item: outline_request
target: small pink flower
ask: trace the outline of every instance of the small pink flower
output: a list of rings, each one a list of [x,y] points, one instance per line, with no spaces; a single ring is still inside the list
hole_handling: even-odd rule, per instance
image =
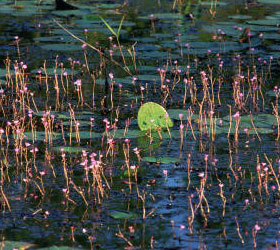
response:
[[[80,79],[76,80],[74,83],[74,85],[77,85],[78,87],[81,86],[82,83]]]
[[[208,159],[209,155],[207,154],[204,155],[204,160],[207,161],[208,161]]]
[[[185,225],[180,224],[182,225],[180,225],[180,230],[181,230],[185,229]]]
[[[199,177],[204,178],[205,173],[204,172],[200,172],[198,175]]]
[[[257,224],[254,226],[254,228],[257,232],[258,231],[262,228]]]
[[[112,81],[114,77],[113,73],[109,73],[109,77],[111,80]]]
[[[240,117],[240,115],[239,111],[237,112],[233,115],[233,118],[236,119]]]

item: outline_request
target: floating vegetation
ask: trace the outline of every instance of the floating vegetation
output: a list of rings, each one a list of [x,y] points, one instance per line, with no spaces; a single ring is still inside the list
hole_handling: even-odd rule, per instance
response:
[[[173,126],[173,124],[169,117],[168,113],[167,112],[163,107],[156,103],[150,102],[149,102],[142,105],[139,110],[138,113],[137,119],[140,130],[155,130],[163,128],[169,128]]]
[[[240,0],[218,1],[105,1],[68,1],[76,9],[56,11],[55,0],[33,1],[16,1],[4,0],[0,2],[1,27],[0,48],[2,59],[0,70],[0,171],[1,248],[6,249],[247,249],[275,249],[279,246],[280,156],[279,150],[280,130],[279,103],[279,11],[275,8],[279,1],[269,0],[247,1]]]

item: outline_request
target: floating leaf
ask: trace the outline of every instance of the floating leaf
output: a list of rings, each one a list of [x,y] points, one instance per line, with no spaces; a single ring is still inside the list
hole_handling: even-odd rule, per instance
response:
[[[60,152],[63,151],[68,153],[72,153],[75,154],[80,153],[84,150],[88,150],[86,148],[80,147],[72,147],[56,146],[58,147],[53,147],[52,150],[56,152]]]
[[[259,20],[252,20],[247,22],[248,24],[264,26],[276,26],[280,24],[280,21],[277,19],[261,19]]]
[[[168,112],[170,118],[176,120],[180,120],[179,114],[180,115],[182,115],[182,120],[187,120],[189,116],[189,114],[188,110],[180,109],[169,109]]]
[[[47,133],[47,136],[45,131],[38,131],[34,132],[34,136],[32,132],[33,131],[27,131],[29,132],[25,132],[24,134],[27,140],[33,140],[33,136],[35,141],[45,141],[46,137],[49,141],[51,135],[51,140],[57,140],[62,138],[62,137],[61,133],[52,132],[51,134]]]
[[[160,157],[159,160],[160,163],[165,164],[174,164],[180,162],[178,158],[172,157]]]
[[[130,219],[137,218],[137,214],[132,212],[120,211],[113,211],[109,213],[110,216],[115,219]]]
[[[204,1],[199,3],[203,6],[212,6],[213,5],[213,1],[208,1],[210,2]],[[214,3],[217,5],[215,6],[224,6],[228,5],[228,3],[219,1],[218,1]]]
[[[77,51],[82,50],[82,49],[81,45],[73,44],[59,43],[55,43],[57,44],[48,44],[40,45],[41,48],[45,50],[58,51],[62,52],[69,51]]]
[[[69,75],[73,74],[77,74],[78,72],[78,71],[70,69],[66,69],[65,67],[65,69],[57,68],[56,70],[53,68],[47,68],[45,69],[41,68],[39,69],[35,69],[30,72],[33,74],[37,74],[39,70],[40,71],[42,75],[46,75],[44,74],[47,73],[47,75],[55,75],[55,73],[58,75],[60,75],[66,72]]]
[[[168,113],[167,112],[163,107],[156,103],[152,102],[149,102],[142,105],[139,110],[138,113],[137,119],[140,130],[145,131],[143,130],[157,129],[171,127],[173,126],[173,123],[169,117]]]
[[[272,4],[279,4],[279,0],[258,0],[259,3]]]
[[[244,15],[232,15],[227,17],[231,19],[243,20],[247,20],[252,18],[252,16]]]
[[[130,129],[126,131],[123,129],[119,129],[115,131],[111,131],[109,134],[109,136],[115,138],[119,139],[126,138],[131,138],[129,139],[137,138],[141,136],[143,136],[146,134],[139,132],[141,131],[137,130]]]
[[[178,158],[170,157],[159,157],[157,158],[153,156],[149,157],[144,157],[143,156],[142,161],[144,161],[152,163],[171,164],[172,164],[180,162]]]
[[[76,132],[71,133],[73,134],[67,133],[67,136],[74,138],[78,137],[76,136],[78,135],[81,140],[86,139],[101,138],[101,134],[99,133],[98,133],[91,131],[79,131],[79,132],[77,135]]]
[[[75,248],[64,246],[50,246],[52,247],[40,248],[38,249],[41,250],[77,250],[81,248]]]
[[[153,163],[157,163],[158,161],[156,157],[152,156],[148,157],[142,157],[142,161]]]
[[[8,250],[18,249],[19,250],[25,250],[35,246],[36,245],[27,242],[13,241],[3,241],[5,242],[1,242],[1,249]]]

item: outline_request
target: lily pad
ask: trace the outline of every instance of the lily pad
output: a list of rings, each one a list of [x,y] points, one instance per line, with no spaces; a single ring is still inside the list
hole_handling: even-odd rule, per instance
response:
[[[152,156],[148,157],[142,157],[142,161],[148,162],[151,163],[157,163],[158,161],[156,157]]]
[[[258,0],[259,3],[272,4],[279,4],[279,0]]]
[[[37,141],[45,141],[46,137],[46,135],[45,131],[36,131],[38,132],[34,132],[34,140]],[[51,134],[52,140],[57,140],[62,138],[62,137],[61,133],[52,132]],[[25,135],[27,140],[33,140],[33,135],[31,131],[27,131],[29,132],[25,132],[24,135]],[[47,137],[49,140],[49,134],[48,132]]]
[[[205,2],[207,1],[204,1],[200,3],[202,6],[212,6],[213,4],[213,2],[211,1]],[[228,5],[228,3],[219,1],[217,1],[216,4],[218,6],[224,6]]]
[[[180,120],[179,114],[180,115],[182,115],[181,119],[183,120],[187,120],[188,116],[189,118],[189,114],[188,110],[180,109],[169,109],[168,112],[170,118],[176,120]]]
[[[114,138],[118,139],[127,138],[131,139],[136,138],[140,137],[138,136],[143,136],[145,135],[138,130],[132,129],[130,129],[126,131],[123,129],[118,129],[118,130],[110,132],[109,134]]]
[[[172,164],[180,162],[178,159],[179,158],[169,157],[159,157],[157,158],[153,156],[149,157],[144,157],[143,156],[142,161],[144,161],[152,163],[170,164]]]
[[[139,110],[138,113],[137,119],[139,128],[143,131],[153,129],[158,129],[172,127],[173,123],[169,117],[168,113],[167,112],[163,107],[156,103],[152,102],[149,102],[142,105]]]
[[[65,72],[69,75],[73,74],[77,74],[78,72],[78,71],[70,69],[66,69],[65,67],[65,69],[57,68],[56,70],[56,74],[59,75],[60,75]],[[51,75],[49,76],[55,75],[55,71],[54,68],[46,68],[46,71],[47,75]],[[43,76],[44,74],[45,76],[45,70],[43,69],[35,69],[30,72],[33,74],[37,74],[39,70]]]
[[[79,137],[81,140],[86,139],[101,138],[101,134],[99,133],[94,132],[90,131],[79,131]],[[67,133],[67,136],[74,138],[76,138],[77,134],[76,136],[76,132],[73,132],[70,136],[70,133]]]
[[[56,146],[58,147],[53,147],[52,150],[56,152],[60,152],[63,151],[67,153],[71,153],[76,154],[80,153],[85,150],[86,150],[86,148],[80,147],[73,147],[67,146],[69,147],[60,146]]]
[[[5,242],[1,242],[1,248],[5,250],[11,250],[15,249],[22,250],[28,249],[35,246],[36,245],[27,242],[15,241],[3,241]]]
[[[110,216],[115,219],[130,219],[137,218],[138,216],[137,214],[133,212],[119,211],[113,211],[109,213]]]
[[[247,20],[252,18],[252,16],[246,15],[233,15],[229,16],[230,19],[243,20]]]
[[[43,250],[77,250],[82,248],[76,248],[65,246],[50,246],[52,247],[40,248],[38,249]]]
[[[77,51],[82,50],[82,49],[81,45],[73,44],[57,43],[53,44],[45,44],[40,46],[41,48],[45,50],[58,51],[63,51],[61,52],[70,51]]]
[[[246,22],[249,24],[256,25],[274,26],[275,26],[279,25],[280,21],[280,20],[276,19],[262,19],[258,20],[254,20]]]

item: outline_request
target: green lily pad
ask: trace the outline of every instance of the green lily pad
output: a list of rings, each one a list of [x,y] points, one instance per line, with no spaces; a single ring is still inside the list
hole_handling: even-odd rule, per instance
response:
[[[150,157],[142,157],[142,159],[141,160],[146,162],[153,163],[157,163],[158,162],[157,158],[153,156],[148,156]]]
[[[38,111],[40,112],[36,112],[33,114],[39,117],[43,117],[46,113],[46,111]],[[55,116],[60,112],[56,111],[49,111],[49,115],[55,115]]]
[[[3,241],[5,242],[1,242],[1,248],[5,250],[11,250],[15,249],[22,250],[28,249],[35,246],[36,245],[27,242],[15,241]]]
[[[34,139],[35,141],[39,141],[40,142],[45,141],[46,137],[45,131],[36,131],[38,132],[34,132]],[[62,138],[62,137],[61,133],[52,132],[52,134],[51,132],[52,140],[57,140]],[[27,140],[33,140],[33,135],[31,131],[27,131],[29,132],[25,132],[24,135],[25,135]],[[49,132],[47,135],[49,139]]]
[[[180,162],[178,159],[179,158],[169,157],[159,157],[157,158],[153,156],[149,157],[144,157],[143,156],[142,161],[153,163],[168,164],[172,164]]]
[[[109,213],[110,216],[115,219],[130,219],[137,218],[138,216],[137,214],[133,212],[119,211],[113,211]]]
[[[4,69],[0,68],[0,78],[1,78],[5,77],[7,73],[6,69]]]
[[[259,3],[272,4],[279,4],[279,0],[258,0]]]
[[[56,43],[54,44],[48,44],[40,45],[41,48],[45,50],[58,51],[62,52],[69,51],[80,51],[78,50],[82,51],[82,49],[81,45],[73,44],[60,43]]]
[[[180,120],[179,114],[180,115],[182,115],[182,120],[184,120],[184,121],[188,119],[189,115],[189,114],[188,110],[180,109],[168,109],[168,113],[170,118],[176,120]]]
[[[82,248],[76,248],[64,246],[50,246],[52,247],[40,248],[38,249],[41,250],[77,250]]]
[[[247,20],[252,18],[252,16],[244,15],[232,15],[227,17],[231,18],[229,19],[243,20]]]
[[[99,133],[94,132],[90,131],[79,131],[79,137],[81,140],[86,139],[101,138],[101,134]],[[77,134],[76,136],[76,132],[71,133],[73,134],[67,133],[67,136],[74,138],[76,138]]]
[[[112,131],[108,134],[112,137],[118,139],[122,139],[127,138],[131,139],[141,137],[139,136],[144,136],[144,135],[141,131],[133,129],[130,129],[126,131],[123,129],[119,129],[115,131]]]
[[[54,68],[46,68],[46,71],[45,73],[45,70],[42,68],[38,69],[35,69],[30,72],[33,74],[37,74],[39,70],[40,70],[42,75],[46,75],[44,74],[47,73],[47,75],[53,76],[54,74],[55,76],[55,72]],[[77,74],[78,72],[78,71],[70,69],[66,69],[65,67],[65,69],[57,68],[56,70],[56,74],[59,75],[63,74],[65,72],[69,75],[73,74]]]
[[[273,26],[275,26],[279,25],[280,21],[280,20],[276,19],[261,19],[259,20],[252,20],[247,22],[248,24],[257,25]]]
[[[61,146],[56,146],[58,147],[54,147],[53,146],[52,151],[59,152],[63,151],[62,150],[67,153],[71,153],[76,154],[80,153],[84,150],[86,150],[86,148],[80,147],[73,147],[67,146],[69,147],[65,146],[67,147]]]
[[[163,107],[156,103],[152,102],[149,102],[142,105],[139,110],[138,113],[137,119],[139,128],[143,131],[153,129],[158,129],[172,127],[173,123],[169,117],[168,113],[167,112]]]
[[[213,4],[213,2],[211,1],[205,2],[207,1],[204,1],[200,3],[202,6],[212,6]],[[219,1],[217,1],[216,4],[218,6],[224,6],[228,5],[228,3]]]

